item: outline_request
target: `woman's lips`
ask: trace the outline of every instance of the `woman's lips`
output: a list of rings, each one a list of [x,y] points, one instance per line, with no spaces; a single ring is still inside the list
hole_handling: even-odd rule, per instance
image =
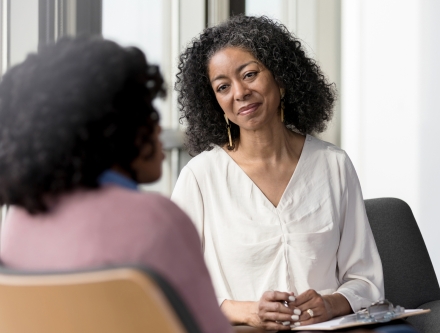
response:
[[[255,103],[251,104],[244,106],[240,108],[238,114],[241,115],[247,115],[255,111],[260,105],[260,103]]]

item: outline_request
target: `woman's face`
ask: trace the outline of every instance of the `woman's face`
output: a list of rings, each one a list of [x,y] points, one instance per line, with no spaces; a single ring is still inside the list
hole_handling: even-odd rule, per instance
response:
[[[151,154],[153,147],[151,144],[144,144],[140,151],[139,156],[132,162],[131,166],[136,175],[136,181],[139,183],[149,183],[153,182],[157,180],[161,177],[162,169],[162,162],[165,156],[162,150],[162,143],[159,137],[162,128],[158,125],[156,125],[152,138],[154,146],[154,154],[152,156]]]
[[[280,89],[271,72],[249,52],[239,48],[233,47],[229,47],[221,50],[214,54],[208,64],[209,78],[217,100],[220,106],[223,110],[228,118],[243,129],[254,130],[258,129],[274,120],[274,116],[278,118],[277,112],[280,106]]]

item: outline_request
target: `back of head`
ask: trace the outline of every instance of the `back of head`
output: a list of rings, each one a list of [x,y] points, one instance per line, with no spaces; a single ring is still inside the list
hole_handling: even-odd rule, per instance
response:
[[[105,170],[117,164],[130,173],[130,164],[139,154],[140,145],[148,143],[159,118],[151,102],[158,93],[164,93],[162,78],[156,66],[149,65],[141,51],[134,48],[125,49],[113,42],[94,37],[65,38],[46,47],[37,54],[30,54],[26,60],[8,71],[0,84],[0,204],[12,204],[22,206],[32,213],[41,212],[47,210],[46,199],[80,187],[93,188],[98,186],[97,178]]]

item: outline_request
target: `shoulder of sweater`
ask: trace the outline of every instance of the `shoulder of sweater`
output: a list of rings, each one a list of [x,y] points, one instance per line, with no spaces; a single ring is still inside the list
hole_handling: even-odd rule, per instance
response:
[[[168,198],[159,193],[142,191],[134,191],[115,186],[110,186],[105,192],[109,193],[109,203],[113,202],[118,203],[119,207],[124,207],[124,209],[133,213],[151,217],[155,216],[156,219],[160,219],[160,224],[164,227],[168,224],[175,228],[193,226],[191,221],[185,212],[172,201]]]
[[[103,192],[105,196],[107,196],[109,201],[113,201],[121,203],[125,205],[134,206],[141,208],[150,209],[150,207],[163,207],[172,209],[173,207],[177,208],[177,206],[168,198],[159,193],[155,192],[139,191],[135,191],[127,189],[117,186],[110,185],[103,188]],[[143,206],[138,205],[142,204]]]

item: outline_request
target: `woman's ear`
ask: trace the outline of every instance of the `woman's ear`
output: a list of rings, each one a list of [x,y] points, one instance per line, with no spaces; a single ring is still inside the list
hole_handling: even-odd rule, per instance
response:
[[[131,163],[131,170],[133,171],[135,180],[139,183],[149,183],[157,180],[160,178],[162,171],[162,162],[165,156],[162,150],[162,145],[161,141],[159,137],[161,131],[161,127],[159,125],[155,125],[154,131],[151,135],[151,139],[147,142],[142,143],[139,149],[139,154]]]

